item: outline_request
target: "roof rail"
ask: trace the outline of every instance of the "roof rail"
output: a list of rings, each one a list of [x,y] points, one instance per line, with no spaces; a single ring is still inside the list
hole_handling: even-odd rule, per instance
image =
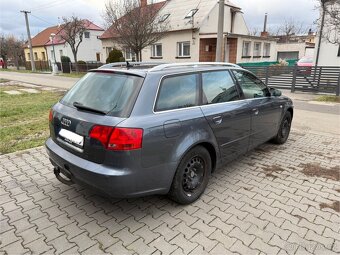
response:
[[[106,64],[98,68],[101,69],[113,67],[126,67],[143,66],[156,66],[166,64],[163,62],[129,62],[125,61],[127,62],[117,62]]]
[[[187,63],[181,63],[165,64],[161,64],[154,67],[150,69],[151,72],[156,71],[161,71],[168,68],[183,67],[190,67],[209,66],[223,66],[232,67],[241,68],[240,66],[232,63],[222,62],[189,62]]]

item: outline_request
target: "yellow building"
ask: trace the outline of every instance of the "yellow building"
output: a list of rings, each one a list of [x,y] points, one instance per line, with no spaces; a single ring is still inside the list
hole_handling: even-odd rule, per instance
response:
[[[32,44],[33,56],[30,56],[30,52],[29,45],[27,44],[25,45],[25,49],[24,49],[26,61],[30,61],[32,57],[34,61],[48,61],[48,56],[47,51],[45,45],[49,42],[50,38],[49,40],[51,34],[54,33],[56,34],[59,30],[58,26],[54,26],[52,27],[46,28],[46,29],[36,35],[36,36],[32,38]]]

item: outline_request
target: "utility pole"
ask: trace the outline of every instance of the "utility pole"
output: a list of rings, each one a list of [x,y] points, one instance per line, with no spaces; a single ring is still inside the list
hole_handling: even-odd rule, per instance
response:
[[[317,52],[315,65],[316,67],[318,66],[320,53],[321,45],[323,34],[324,25],[325,21],[326,7],[327,2],[329,2],[329,0],[321,0],[322,12],[322,17],[320,27],[319,36]]]
[[[224,21],[224,16],[225,0],[219,0],[219,8],[218,27],[217,39],[216,54],[216,62],[222,62],[222,53],[223,39]]]
[[[36,71],[35,64],[33,57],[33,53],[31,37],[30,32],[28,19],[28,15],[27,14],[32,12],[28,11],[24,11],[24,10],[20,12],[24,13],[25,17],[27,33],[29,45],[30,53],[30,58],[32,70],[34,72]]]

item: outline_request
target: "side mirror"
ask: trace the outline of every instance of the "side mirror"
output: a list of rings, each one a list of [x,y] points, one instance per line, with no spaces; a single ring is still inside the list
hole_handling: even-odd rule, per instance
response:
[[[283,94],[282,93],[280,90],[272,88],[270,88],[270,92],[273,97],[279,97]]]

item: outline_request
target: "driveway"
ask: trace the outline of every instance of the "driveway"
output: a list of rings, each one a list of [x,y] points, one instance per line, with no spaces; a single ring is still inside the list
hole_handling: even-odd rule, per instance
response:
[[[310,102],[312,96],[301,94],[291,94],[287,91],[283,93],[292,96],[296,104],[292,133],[288,142],[282,146],[266,144],[218,170],[212,175],[208,188],[200,200],[188,206],[180,206],[161,196],[130,199],[109,199],[98,195],[77,185],[67,186],[57,181],[43,147],[0,156],[0,254],[46,253],[87,254],[281,254],[338,254],[340,250],[340,142],[338,105],[323,104],[320,106]],[[52,77],[55,84],[63,84],[59,78],[70,81],[70,78],[60,77]]]
[[[159,196],[122,200],[105,198],[79,186],[67,186],[58,182],[55,178],[43,147],[6,155],[0,156],[0,240],[0,251],[10,254],[35,253],[138,254],[338,254],[340,250],[340,221],[339,194],[340,190],[339,173],[340,157],[339,136],[326,134],[316,134],[295,129],[287,143],[282,146],[266,144],[218,170],[212,175],[209,186],[200,200],[188,206],[182,206],[175,204],[163,196]]]

